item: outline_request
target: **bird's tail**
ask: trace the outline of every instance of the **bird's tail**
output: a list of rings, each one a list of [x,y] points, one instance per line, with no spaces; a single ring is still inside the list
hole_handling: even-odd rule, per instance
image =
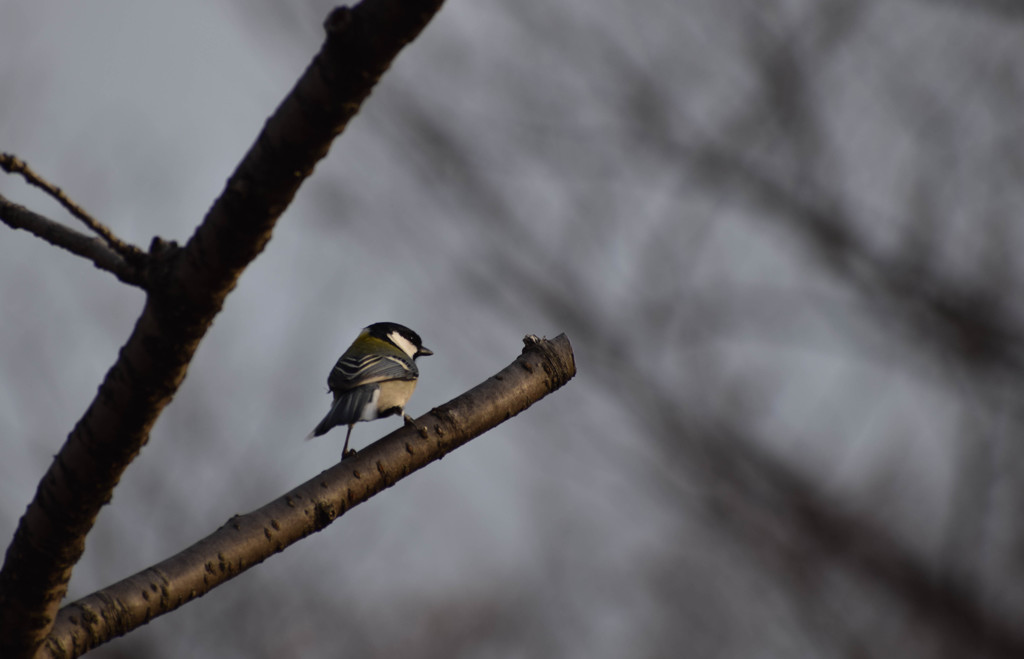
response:
[[[334,411],[334,407],[332,404],[332,408],[319,424],[304,438],[307,441],[324,434],[335,425],[330,423]]]
[[[350,390],[339,396],[334,402],[330,410],[323,419],[306,438],[307,440],[324,434],[334,427],[341,425],[349,425],[359,421],[365,406],[370,403],[379,388],[377,384],[363,386]]]

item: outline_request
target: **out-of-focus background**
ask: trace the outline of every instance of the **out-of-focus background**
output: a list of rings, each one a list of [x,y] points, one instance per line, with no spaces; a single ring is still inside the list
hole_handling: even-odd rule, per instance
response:
[[[1024,353],[1021,309],[1024,189],[1024,10],[1001,0],[450,1],[418,40],[409,46],[287,211],[266,251],[245,274],[200,348],[184,385],[100,517],[70,584],[73,599],[156,562],[328,467],[339,455],[343,433],[301,441],[328,408],[325,375],[362,325],[386,319],[408,324],[433,348],[408,411],[418,416],[491,375],[517,355],[523,334],[570,335],[580,374],[560,392],[206,597],[92,653],[96,657],[860,657],[1015,656],[1024,615]],[[0,149],[21,157],[129,241],[186,240],[269,115],[320,46],[329,2],[289,0],[141,3],[122,0],[15,2],[0,3]],[[0,226],[0,535],[6,544],[49,461],[89,402],[142,307],[142,293],[29,235]],[[54,218],[74,222],[16,177],[4,176],[0,193]],[[355,428],[357,449],[399,425],[389,419]]]

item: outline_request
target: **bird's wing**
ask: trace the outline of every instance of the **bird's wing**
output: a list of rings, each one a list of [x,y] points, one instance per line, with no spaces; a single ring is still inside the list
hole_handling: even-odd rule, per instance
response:
[[[403,356],[391,355],[382,355],[378,353],[353,356],[342,356],[335,365],[328,377],[328,387],[333,392],[344,391],[364,385],[390,380],[410,380],[418,378],[418,369],[412,359]]]
[[[324,418],[310,434],[307,439],[322,435],[335,426],[352,424],[359,421],[365,406],[372,401],[379,388],[378,384],[370,384],[348,390],[337,395],[328,414]]]

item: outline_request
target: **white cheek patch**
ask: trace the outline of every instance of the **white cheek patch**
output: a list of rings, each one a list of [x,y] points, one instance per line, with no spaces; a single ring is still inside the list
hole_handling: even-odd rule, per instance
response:
[[[405,352],[409,357],[413,357],[418,351],[417,347],[410,341],[397,331],[393,331],[388,334],[389,339]]]

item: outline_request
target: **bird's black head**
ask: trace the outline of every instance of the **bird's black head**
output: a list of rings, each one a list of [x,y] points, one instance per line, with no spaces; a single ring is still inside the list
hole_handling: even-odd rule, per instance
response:
[[[420,337],[417,333],[402,325],[390,322],[379,322],[364,328],[373,336],[388,341],[401,349],[412,358],[433,355],[432,351],[424,347]]]

